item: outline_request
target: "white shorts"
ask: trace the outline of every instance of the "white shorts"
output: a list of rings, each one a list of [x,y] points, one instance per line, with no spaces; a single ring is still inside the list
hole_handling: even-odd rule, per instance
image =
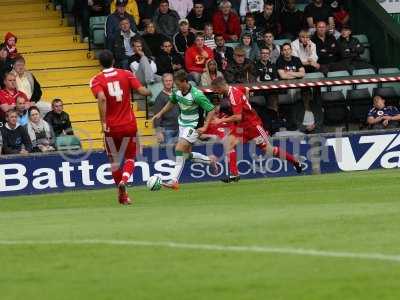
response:
[[[192,144],[194,144],[198,139],[199,135],[196,129],[189,127],[185,127],[179,126],[179,138],[183,139],[187,141]]]

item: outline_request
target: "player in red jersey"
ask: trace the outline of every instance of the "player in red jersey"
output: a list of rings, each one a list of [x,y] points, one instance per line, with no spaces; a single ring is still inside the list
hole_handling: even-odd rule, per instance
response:
[[[284,159],[292,163],[298,173],[302,173],[302,167],[300,162],[292,155],[282,150],[278,147],[273,147],[269,142],[269,135],[262,126],[262,122],[258,115],[252,108],[244,92],[238,88],[229,86],[223,78],[219,77],[212,81],[213,90],[224,97],[220,105],[220,111],[226,114],[226,117],[219,118],[214,120],[215,125],[227,123],[235,124],[234,128],[232,128],[228,136],[227,147],[226,151],[228,154],[229,159],[234,159],[236,162],[236,152],[234,155],[230,155],[234,150],[240,139],[245,143],[252,140],[255,140],[257,147],[261,149],[264,154],[267,154]],[[233,162],[228,163],[232,165],[229,177],[223,181],[227,183],[239,180],[239,175],[237,170],[232,174],[233,165],[237,165]]]
[[[131,107],[131,90],[133,89],[143,96],[150,96],[151,92],[146,89],[130,71],[113,68],[114,60],[113,54],[108,50],[104,50],[99,55],[99,60],[103,71],[91,79],[90,84],[91,89],[98,102],[101,123],[104,134],[106,152],[110,159],[112,175],[118,188],[118,199],[120,204],[124,205],[131,204],[127,191],[127,183],[134,170],[136,154],[136,140],[137,128],[136,119]]]

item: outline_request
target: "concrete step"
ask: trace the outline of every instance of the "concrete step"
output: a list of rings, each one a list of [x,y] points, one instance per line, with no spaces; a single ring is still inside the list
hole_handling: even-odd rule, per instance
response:
[[[37,79],[43,87],[73,86],[76,85],[86,85],[89,89],[89,82],[91,78],[97,74],[101,70],[97,67],[89,67],[85,68],[59,69],[43,70],[35,71],[33,72]]]

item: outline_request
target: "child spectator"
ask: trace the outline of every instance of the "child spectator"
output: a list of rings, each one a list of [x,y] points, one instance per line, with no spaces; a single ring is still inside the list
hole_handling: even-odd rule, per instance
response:
[[[33,149],[31,141],[27,132],[25,128],[18,123],[18,115],[15,109],[9,109],[6,114],[6,123],[1,130],[2,139],[3,141],[2,150],[3,154],[26,154],[31,153]]]
[[[160,55],[156,57],[157,74],[162,75],[166,73],[173,73],[183,68],[184,64],[184,62],[183,58],[180,54],[176,52],[170,40],[165,40],[162,45],[161,48]]]
[[[63,111],[63,103],[61,99],[54,99],[52,102],[52,111],[48,112],[44,118],[45,121],[53,128],[55,136],[66,135],[72,135],[74,134],[72,128],[72,127],[69,116],[66,112]]]
[[[52,129],[49,125],[41,116],[40,112],[38,108],[34,106],[31,106],[28,111],[29,120],[27,126],[26,126],[28,134],[32,143],[33,151],[36,152],[44,152],[55,151],[54,144],[54,135]]]
[[[226,41],[238,41],[241,34],[240,20],[238,16],[232,9],[232,4],[226,0],[222,0],[219,6],[219,10],[213,15],[213,21],[212,21],[215,34],[222,34]]]
[[[208,60],[213,58],[213,51],[209,48],[204,45],[204,36],[202,33],[198,33],[196,36],[195,44],[186,51],[185,56],[185,62],[186,70],[191,73],[189,74],[194,80],[199,85],[201,75],[205,69],[205,65]]]
[[[175,47],[176,51],[180,54],[183,55],[188,48],[192,46],[195,40],[195,34],[189,30],[189,23],[187,19],[181,19],[179,22],[179,32],[174,35],[173,40]]]
[[[154,119],[154,125],[156,132],[157,139],[160,144],[174,144],[178,136],[179,131],[178,120],[179,113],[179,109],[176,104],[173,109],[166,113],[159,119]],[[169,101],[170,96],[172,95],[173,81],[173,75],[169,73],[165,73],[162,77],[163,89],[160,93],[156,98],[153,108],[154,115],[158,113]]]
[[[208,61],[206,65],[206,69],[201,76],[201,86],[211,86],[211,82],[216,78],[219,77],[223,77],[223,74],[218,70],[216,61],[213,59],[212,59]]]
[[[160,55],[161,47],[163,42],[168,39],[167,37],[157,32],[156,29],[154,22],[149,21],[145,26],[145,30],[143,35],[142,36],[143,39],[145,43],[150,49],[151,53],[153,57],[157,57]]]
[[[176,11],[169,8],[169,4],[168,0],[161,0],[158,8],[154,15],[153,20],[156,25],[158,32],[166,36],[171,39],[172,39],[174,35],[178,32],[179,28],[178,21],[181,19]]]
[[[216,48],[215,37],[213,33],[213,25],[210,23],[206,23],[204,27],[204,42],[206,46],[213,50]]]
[[[17,56],[18,52],[16,47],[17,39],[17,38],[13,33],[9,32],[5,34],[5,40],[4,42],[6,46],[7,52],[8,53],[7,58],[11,60],[12,61],[14,61]]]
[[[258,47],[256,42],[253,42],[252,37],[250,33],[247,33],[243,34],[240,40],[240,44],[241,48],[245,50],[246,56],[246,58],[251,60],[253,61],[257,61],[255,60],[259,59],[259,53],[260,51]]]

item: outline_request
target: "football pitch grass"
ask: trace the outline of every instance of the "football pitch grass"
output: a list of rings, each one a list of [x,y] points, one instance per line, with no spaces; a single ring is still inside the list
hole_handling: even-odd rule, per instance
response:
[[[128,192],[135,198],[135,204],[126,208],[116,204],[115,189],[82,191],[34,196],[0,198],[0,299],[69,299],[175,299],[241,299],[294,299],[298,300],[329,299],[400,299],[400,172],[396,169],[379,171],[255,180],[243,180],[237,184],[210,183],[184,184],[179,192],[170,191],[150,192],[142,187],[131,187]]]

